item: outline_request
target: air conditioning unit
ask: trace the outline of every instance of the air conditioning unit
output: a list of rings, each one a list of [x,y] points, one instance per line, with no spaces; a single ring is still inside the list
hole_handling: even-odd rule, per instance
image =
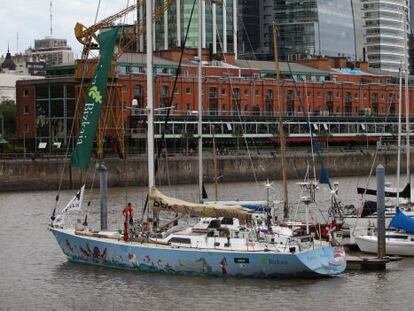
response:
[[[365,108],[364,111],[364,115],[367,116],[371,116],[371,108]]]
[[[322,110],[320,113],[321,116],[329,116],[329,110]]]

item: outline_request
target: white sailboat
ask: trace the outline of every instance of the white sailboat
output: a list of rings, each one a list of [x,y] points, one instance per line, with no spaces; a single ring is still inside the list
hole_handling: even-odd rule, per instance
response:
[[[409,217],[398,208],[397,211],[390,224],[389,227],[394,229],[398,229],[400,231],[387,231],[385,236],[386,254],[389,255],[410,256],[414,256],[414,219]],[[378,238],[375,230],[370,230],[367,234],[355,236],[355,240],[361,251],[368,253],[377,253],[378,247]]]
[[[196,215],[203,218],[193,227],[183,227],[176,226],[161,232],[159,226],[144,223],[128,235],[117,232],[81,230],[63,227],[55,223],[49,227],[63,252],[71,261],[113,268],[121,268],[133,270],[198,275],[225,275],[270,278],[292,276],[300,277],[336,275],[344,271],[346,264],[344,249],[340,247],[314,248],[305,246],[297,241],[287,241],[281,245],[278,241],[269,241],[258,238],[258,231],[248,225],[252,216],[249,211],[238,205],[232,206],[207,205],[199,203],[191,203],[165,196],[156,189],[154,175],[154,127],[152,48],[152,0],[146,0],[146,18],[147,36],[148,146],[149,199],[150,205],[156,212],[163,210],[175,213]],[[229,226],[222,223],[223,218],[239,221],[239,226]],[[202,1],[198,0],[199,12],[201,12]]]

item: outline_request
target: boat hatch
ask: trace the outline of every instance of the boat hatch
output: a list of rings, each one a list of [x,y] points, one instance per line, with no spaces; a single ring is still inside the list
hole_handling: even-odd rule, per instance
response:
[[[169,242],[172,243],[189,244],[191,244],[191,239],[187,238],[186,238],[175,237],[171,238]]]

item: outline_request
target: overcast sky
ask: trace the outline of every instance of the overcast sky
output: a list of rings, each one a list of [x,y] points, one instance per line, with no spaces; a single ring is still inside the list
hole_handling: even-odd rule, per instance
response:
[[[34,40],[43,38],[50,35],[50,21],[49,14],[50,0],[0,0],[0,20],[2,26],[0,32],[0,55],[4,55],[7,51],[7,46],[10,42],[10,53],[15,54],[17,50],[17,33],[19,34],[18,47],[18,51],[22,52],[29,47],[34,45]],[[86,26],[90,26],[94,21],[98,6],[99,0],[53,0],[52,12],[53,16],[53,37],[55,37],[67,39],[68,43],[74,51],[77,57],[82,49],[74,36],[73,31],[74,26],[78,21]],[[101,0],[98,20],[111,15],[126,7],[128,3],[131,4],[133,0]],[[135,16],[131,13],[126,19],[121,21],[129,22],[133,22]]]

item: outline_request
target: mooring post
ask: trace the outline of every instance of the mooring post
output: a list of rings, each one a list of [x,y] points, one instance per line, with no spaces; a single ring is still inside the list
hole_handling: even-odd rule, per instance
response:
[[[102,163],[100,163],[98,167],[100,179],[100,212],[101,230],[107,230],[108,225],[107,216],[107,199],[108,177],[108,172],[106,166]]]
[[[385,239],[385,172],[384,168],[381,164],[376,167],[377,189],[377,225],[378,235],[377,233],[378,239],[378,258],[382,258],[386,256]]]

